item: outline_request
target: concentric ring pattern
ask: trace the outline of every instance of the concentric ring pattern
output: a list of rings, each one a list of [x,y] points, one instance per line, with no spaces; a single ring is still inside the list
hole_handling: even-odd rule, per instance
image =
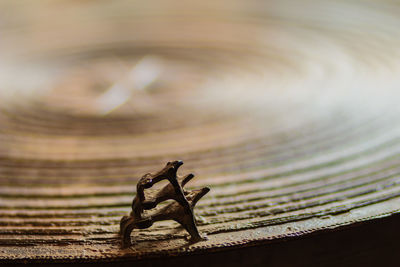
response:
[[[400,7],[390,1],[279,1],[199,1],[191,4],[174,1],[155,3],[124,1],[34,1],[5,1],[0,4],[1,61],[0,66],[0,257],[3,261],[46,260],[50,261],[121,260],[184,254],[265,242],[397,213],[400,208],[400,129],[398,108],[400,77]],[[120,218],[129,213],[137,179],[145,173],[158,171],[168,160],[184,160],[183,173],[194,172],[197,176],[189,186],[210,186],[211,192],[195,207],[200,230],[208,235],[208,241],[188,245],[184,238],[186,233],[173,222],[161,222],[148,229],[134,232],[132,238],[137,242],[130,247],[122,247],[118,235]]]

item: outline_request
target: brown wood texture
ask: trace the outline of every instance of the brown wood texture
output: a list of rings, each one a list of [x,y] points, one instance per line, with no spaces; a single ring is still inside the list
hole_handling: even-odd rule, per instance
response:
[[[395,15],[400,7],[392,2],[325,1],[265,1],[183,3],[176,1],[153,3],[129,3],[124,1],[6,2],[0,3],[0,31],[4,36],[1,51],[6,61],[1,63],[0,134],[0,263],[99,263],[116,262],[159,263],[170,257],[182,263],[191,258],[197,262],[205,255],[232,258],[242,249],[256,260],[257,253],[277,253],[273,248],[287,249],[296,255],[296,246],[310,247],[314,240],[324,246],[323,239],[312,239],[319,234],[344,229],[359,243],[368,247],[362,231],[377,230],[376,239],[394,229],[392,218],[398,218],[400,207],[400,131],[398,103],[400,19]],[[208,235],[208,240],[192,244],[186,241],[187,234],[177,223],[169,221],[158,222],[148,229],[133,230],[133,246],[123,247],[118,233],[121,216],[129,215],[137,181],[143,174],[161,169],[166,162],[179,159],[185,162],[179,174],[194,173],[197,177],[188,184],[189,188],[211,187],[211,191],[198,202],[195,211],[199,230]],[[336,249],[349,240],[342,232],[336,241],[331,235],[326,242],[339,242],[326,247]],[[303,242],[284,243],[288,240],[307,240]],[[270,263],[279,263],[277,256]]]

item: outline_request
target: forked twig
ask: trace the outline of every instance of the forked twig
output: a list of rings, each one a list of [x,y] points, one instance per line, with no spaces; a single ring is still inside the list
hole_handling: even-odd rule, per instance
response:
[[[200,234],[197,228],[193,210],[197,202],[206,194],[211,190],[207,187],[196,190],[185,190],[184,187],[195,175],[189,174],[183,177],[178,177],[177,172],[178,168],[183,165],[183,161],[168,162],[162,170],[154,174],[148,173],[143,176],[138,182],[137,187],[137,193],[132,203],[132,210],[129,216],[124,216],[120,222],[120,232],[125,242],[130,240],[131,232],[135,229],[143,229],[151,227],[155,221],[169,220],[173,220],[181,224],[191,236],[191,241],[196,242],[205,239]],[[150,191],[145,194],[145,190],[150,188],[155,184],[163,180],[167,180],[170,182],[158,191]],[[170,199],[175,200],[173,203],[161,208],[157,208],[157,204]],[[149,215],[145,215],[144,210],[155,210]]]

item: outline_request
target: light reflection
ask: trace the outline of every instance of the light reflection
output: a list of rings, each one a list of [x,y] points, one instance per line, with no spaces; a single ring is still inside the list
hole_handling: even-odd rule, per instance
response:
[[[162,71],[161,60],[154,57],[149,57],[149,56],[142,59],[130,70],[128,74],[124,76],[121,80],[115,83],[107,90],[96,99],[96,103],[98,107],[99,114],[104,115],[108,114],[120,107],[129,101],[136,91],[141,91],[146,90],[146,88],[158,78]]]

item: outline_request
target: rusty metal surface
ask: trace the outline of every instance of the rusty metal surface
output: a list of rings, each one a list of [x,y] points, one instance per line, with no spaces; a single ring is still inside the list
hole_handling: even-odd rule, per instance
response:
[[[67,1],[56,3],[3,1],[0,5],[0,29],[2,33],[0,95],[0,262],[36,263],[128,261],[215,252],[280,241],[292,236],[305,236],[321,230],[335,229],[396,214],[400,211],[400,131],[398,101],[400,20],[397,15],[400,7],[392,2],[324,1],[286,1],[204,2],[193,4],[170,1],[166,4],[129,3],[124,1]],[[170,221],[157,222],[149,229],[134,230],[132,234],[136,242],[130,247],[122,247],[118,224],[122,216],[129,214],[137,182],[144,173],[160,169],[167,162],[176,159],[185,161],[180,174],[193,172],[197,177],[187,186],[197,188],[209,186],[211,190],[196,206],[197,224],[200,232],[207,234],[208,240],[188,244],[187,234],[177,223]]]

